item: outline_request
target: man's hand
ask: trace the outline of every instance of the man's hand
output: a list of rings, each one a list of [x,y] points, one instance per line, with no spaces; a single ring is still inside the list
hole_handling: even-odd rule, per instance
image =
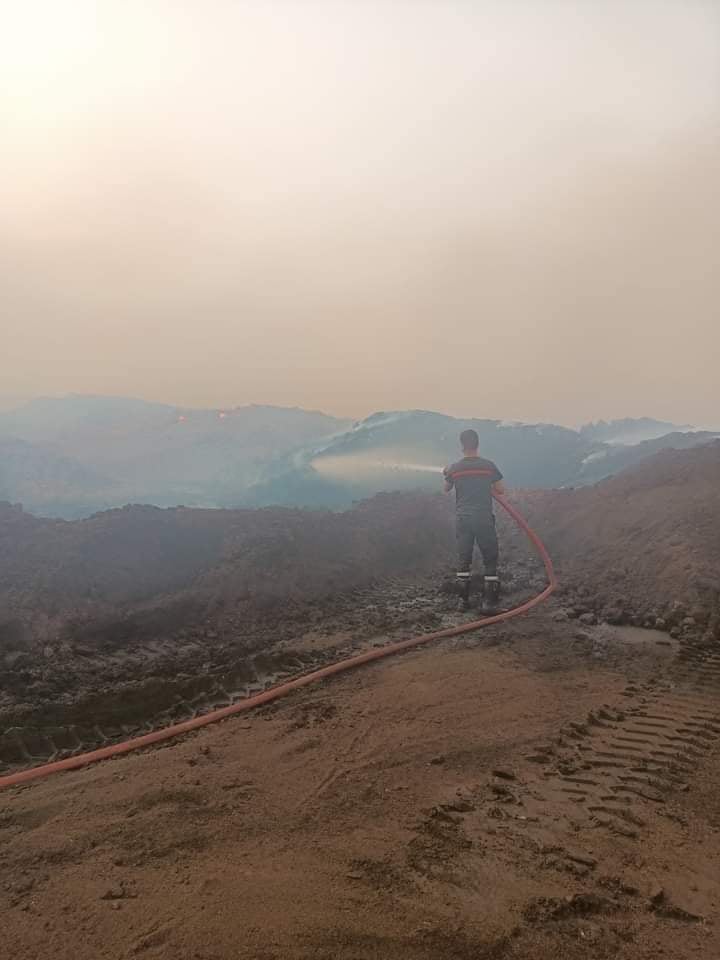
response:
[[[504,481],[500,480],[493,484],[492,489],[493,494],[499,496],[503,496],[507,493],[506,487]]]
[[[443,472],[444,484],[444,492],[448,493],[452,490],[454,486],[454,482],[451,477],[448,468],[444,468]]]

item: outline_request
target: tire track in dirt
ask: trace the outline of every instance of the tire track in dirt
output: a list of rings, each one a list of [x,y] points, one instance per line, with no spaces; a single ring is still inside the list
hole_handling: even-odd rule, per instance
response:
[[[562,730],[558,743],[561,754],[542,763],[547,794],[564,795],[577,807],[585,810],[587,820],[620,836],[638,840],[648,825],[648,820],[676,793],[684,792],[706,756],[720,739],[720,659],[711,646],[696,642],[683,646],[664,674],[640,688],[632,684],[625,689],[628,704],[614,708],[607,706],[590,713],[583,722],[573,723]]]
[[[189,719],[247,698],[288,678],[311,670],[328,660],[328,656],[310,657],[306,654],[283,653],[274,657],[266,655],[244,660],[223,675],[181,681],[168,679],[164,684],[164,696],[172,700],[172,705],[161,710],[153,709],[151,696],[134,711],[123,709],[123,690],[116,694],[118,717],[129,714],[128,722],[73,723],[32,727],[12,727],[0,734],[0,771],[29,767],[67,757],[114,743],[129,737],[141,735],[173,723]]]
[[[638,844],[660,832],[660,821],[683,821],[674,808],[712,751],[720,745],[720,658],[711,647],[696,642],[681,649],[662,674],[640,686],[630,683],[623,692],[623,702],[594,709],[584,719],[564,725],[554,741],[540,745],[510,768],[493,770],[487,782],[465,787],[442,799],[421,821],[407,851],[408,866],[426,876],[451,878],[455,869],[471,868],[473,851],[490,848],[509,864],[524,856],[528,869],[552,868],[581,877],[592,875],[603,862],[597,848],[619,850],[618,843]],[[599,833],[615,840],[611,849],[599,840]]]
[[[299,676],[366,649],[460,622],[463,617],[443,611],[442,591],[435,580],[420,582],[392,579],[378,587],[355,592],[352,596],[340,597],[310,629],[309,634],[321,637],[321,646],[308,645],[305,628],[279,624],[277,634],[269,627],[262,649],[251,654],[246,644],[257,644],[257,638],[240,634],[227,636],[225,647],[208,648],[197,642],[152,639],[130,652],[116,651],[82,658],[86,685],[80,696],[69,691],[57,699],[28,707],[29,696],[4,714],[21,720],[0,728],[0,775],[54,761],[140,736],[238,702],[293,677]],[[514,595],[523,590],[531,595],[526,568],[539,568],[536,560],[512,566]],[[104,677],[112,664],[125,666],[124,680],[103,687],[91,679]],[[243,652],[228,659],[227,650],[236,644]],[[207,636],[218,637],[212,630]]]
[[[108,693],[102,705],[102,716],[98,718],[96,696],[94,718],[92,706],[84,710],[90,722],[59,723],[10,727],[0,734],[0,774],[62,759],[147,733],[241,701],[292,678],[314,671],[328,664],[373,647],[386,645],[411,634],[407,631],[415,629],[415,621],[404,624],[398,624],[379,639],[372,636],[314,651],[287,649],[277,653],[265,652],[250,657],[246,655],[219,674],[189,678],[153,677],[146,693],[134,688],[130,707],[125,701],[127,693],[124,687]],[[76,715],[83,712],[82,705],[73,705],[69,712]],[[158,709],[158,701],[163,701],[163,706]]]
[[[139,650],[84,657],[83,670],[91,677],[102,678],[112,664],[133,668],[124,680],[104,688],[91,682],[80,696],[69,691],[58,699],[29,706],[22,702],[4,714],[13,718],[4,730],[0,725],[0,774],[5,774],[109,746],[128,738],[140,736],[235,703],[287,680],[374,646],[380,646],[420,633],[461,622],[462,617],[443,612],[442,592],[434,581],[417,584],[397,579],[384,583],[380,589],[361,590],[353,600],[360,606],[354,608],[349,598],[342,598],[339,612],[333,609],[311,631],[320,628],[322,637],[337,637],[332,644],[309,648],[300,629],[298,643],[293,643],[293,630],[267,637],[265,649],[251,654],[245,647],[240,655],[228,660],[223,650],[212,651],[195,642],[178,647],[169,639],[150,639]],[[531,593],[527,570],[539,567],[534,559],[510,567],[514,596],[521,600],[517,590]],[[381,632],[373,629],[379,609],[389,611]],[[247,644],[247,638],[229,637],[228,644]],[[337,634],[338,622],[352,628]],[[197,673],[195,664],[207,661]]]
[[[590,715],[584,723],[575,724],[563,732],[562,740],[575,739],[575,747],[566,753],[560,768],[545,784],[549,794],[560,793],[584,808],[590,820],[616,834],[636,839],[647,824],[645,807],[663,804],[673,792],[684,788],[705,754],[720,734],[720,713],[702,696],[685,697],[661,690],[625,711],[607,709]]]

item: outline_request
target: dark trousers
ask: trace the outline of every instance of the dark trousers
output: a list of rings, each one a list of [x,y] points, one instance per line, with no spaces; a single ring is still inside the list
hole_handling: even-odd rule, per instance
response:
[[[484,572],[487,577],[496,576],[499,552],[495,521],[493,514],[482,513],[471,515],[458,515],[456,519],[456,529],[458,556],[458,574],[468,573],[472,565],[474,547],[476,542],[481,553],[484,564]]]

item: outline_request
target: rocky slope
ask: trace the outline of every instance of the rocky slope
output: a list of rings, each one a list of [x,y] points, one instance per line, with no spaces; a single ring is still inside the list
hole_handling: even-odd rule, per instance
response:
[[[633,468],[592,487],[577,490],[537,492],[520,497],[527,512],[558,562],[563,579],[571,595],[575,590],[578,607],[588,613],[603,611],[614,619],[633,617],[644,623],[659,618],[670,627],[693,626],[692,619],[718,634],[718,597],[720,593],[720,441],[687,451],[666,450]]]

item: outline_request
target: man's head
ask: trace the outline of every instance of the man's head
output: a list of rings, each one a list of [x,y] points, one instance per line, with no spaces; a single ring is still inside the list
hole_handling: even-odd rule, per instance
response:
[[[477,432],[473,429],[466,429],[460,435],[460,441],[464,455],[476,455],[479,447],[479,437]]]

